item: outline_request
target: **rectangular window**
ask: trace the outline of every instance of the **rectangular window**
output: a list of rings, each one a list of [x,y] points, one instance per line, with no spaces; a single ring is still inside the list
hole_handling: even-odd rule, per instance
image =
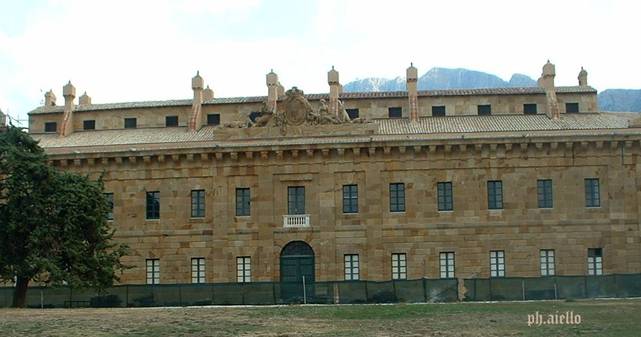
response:
[[[553,200],[552,183],[552,179],[538,179],[537,182],[537,188],[538,208],[553,208]]]
[[[487,181],[488,204],[488,209],[502,209],[503,207],[502,181]]]
[[[404,183],[392,183],[389,185],[390,205],[390,212],[405,212],[405,187]]]
[[[124,128],[136,128],[137,126],[137,119],[135,118],[124,118]]]
[[[219,125],[220,123],[220,114],[207,114],[207,125],[214,126]]]
[[[565,104],[566,108],[566,113],[578,113],[579,111],[579,103],[567,103]]]
[[[160,215],[159,210],[160,212],[160,206],[159,193],[158,191],[146,192],[146,219],[159,219]]]
[[[453,211],[453,201],[452,182],[438,182],[437,185],[437,191],[438,211]]]
[[[200,218],[205,217],[205,190],[191,190],[191,218]]]
[[[358,213],[358,185],[354,184],[349,185],[343,185],[343,213]]]
[[[441,252],[439,257],[440,263],[440,278],[455,278],[455,252]]]
[[[541,276],[555,276],[555,251],[550,249],[541,249],[540,252],[540,262]]]
[[[402,108],[400,107],[389,107],[388,110],[388,117],[391,118],[402,118]]]
[[[432,116],[446,116],[446,107],[444,106],[432,106]]]
[[[250,188],[236,188],[236,216],[250,216],[251,210],[251,195]]]
[[[602,270],[602,248],[588,248],[588,257],[587,261],[588,265],[588,275],[602,275],[603,271]]]
[[[84,120],[83,123],[83,129],[86,130],[95,130],[95,120]]]
[[[251,282],[251,257],[246,256],[244,257],[237,257],[237,282],[242,283]]]
[[[159,259],[146,259],[146,283],[149,284],[159,284],[160,282],[160,270]]]
[[[505,256],[504,251],[490,251],[490,268],[491,274],[490,272],[491,277],[505,277]]]
[[[249,119],[253,122],[255,123],[257,119],[261,116],[261,112],[259,111],[254,111],[249,114]]]
[[[348,115],[351,120],[358,118],[359,118],[359,109],[355,108],[350,108],[352,109],[346,109],[346,111]]]
[[[107,203],[107,220],[112,220],[114,219],[113,214],[114,206],[114,202],[113,197],[114,199],[114,194],[112,193],[104,193],[105,198]]]
[[[166,127],[177,127],[178,125],[178,116],[166,116],[165,121],[166,119]]]
[[[359,262],[359,254],[345,254],[344,257],[345,280],[359,280],[359,269],[360,271]]]
[[[599,178],[587,178],[584,180],[585,188],[585,207],[600,207],[600,193]]]
[[[392,280],[400,280],[407,279],[407,275],[406,254],[404,253],[392,253]]]
[[[45,122],[44,127],[44,132],[57,132],[57,123],[55,122]]]
[[[477,107],[478,115],[484,115],[482,116],[491,115],[491,105],[487,104],[489,105],[478,105]]]
[[[191,275],[192,283],[205,283],[206,281],[205,270],[205,258],[192,258],[191,261]]]
[[[288,189],[288,214],[292,215],[299,214],[305,214],[305,187],[301,186],[289,186]]]
[[[524,115],[525,114],[537,114],[537,104],[523,104]]]

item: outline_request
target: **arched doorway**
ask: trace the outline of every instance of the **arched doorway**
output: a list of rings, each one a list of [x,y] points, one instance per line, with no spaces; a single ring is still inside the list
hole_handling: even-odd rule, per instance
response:
[[[313,249],[306,243],[302,241],[291,241],[281,250],[280,258],[281,298],[287,302],[303,302],[305,294],[308,300],[313,294],[315,276],[315,258]],[[306,284],[305,289],[303,289],[303,282]]]

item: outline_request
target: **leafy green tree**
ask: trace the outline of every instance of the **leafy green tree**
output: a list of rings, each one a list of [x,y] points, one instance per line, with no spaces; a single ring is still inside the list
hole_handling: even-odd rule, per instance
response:
[[[127,247],[112,242],[114,231],[109,228],[106,220],[108,209],[107,201],[104,196],[102,180],[92,181],[88,177],[58,170],[48,165],[44,151],[29,135],[17,127],[9,126],[4,132],[0,132],[0,281],[16,281],[13,306],[24,307],[29,283],[33,281],[55,286],[65,284],[75,288],[90,288],[102,289],[112,285],[124,268],[120,261],[121,257],[127,253]]]

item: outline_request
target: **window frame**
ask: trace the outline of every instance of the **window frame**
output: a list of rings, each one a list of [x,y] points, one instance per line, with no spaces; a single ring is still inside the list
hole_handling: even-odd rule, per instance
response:
[[[550,209],[554,208],[553,188],[553,184],[552,179],[537,179],[537,205],[539,209]]]
[[[433,105],[431,108],[431,112],[433,117],[443,117],[447,115],[446,109],[447,110],[445,105]]]
[[[156,258],[149,258],[145,260],[146,262],[146,284],[151,285],[155,285],[160,284],[160,259]]]
[[[96,128],[96,121],[94,120],[83,120],[83,130],[95,130]]]
[[[137,127],[137,118],[135,117],[125,117],[123,121],[124,125],[124,129],[136,129]]]
[[[500,278],[505,277],[506,272],[505,254],[505,250],[490,250],[490,278]]]
[[[487,188],[488,210],[501,210],[504,208],[503,197],[503,191],[502,180],[487,180]]]
[[[538,114],[538,105],[535,103],[524,103],[523,106],[523,113],[526,115],[534,115]]]
[[[103,194],[105,198],[107,203],[107,207],[108,211],[106,217],[106,221],[110,221],[114,220],[114,193],[112,192],[105,192]]]
[[[344,280],[349,281],[355,281],[360,280],[360,259],[359,254],[344,254]]]
[[[603,275],[603,248],[588,248],[587,263],[587,272],[588,276],[596,276]]]
[[[445,251],[439,253],[439,274],[441,279],[451,279],[455,278],[455,252],[451,251]]]
[[[191,257],[191,284],[199,284],[206,283],[206,261],[204,257]]]
[[[288,215],[301,215],[306,214],[305,211],[306,202],[305,197],[305,186],[299,186],[288,186],[287,193],[287,207]]]
[[[389,183],[389,207],[390,213],[402,213],[406,211],[405,183],[401,182]]]
[[[388,118],[391,119],[398,119],[402,118],[402,107],[388,107]]]
[[[203,189],[191,189],[191,218],[204,218],[206,215],[206,191]]]
[[[358,184],[347,184],[343,186],[342,190],[342,194],[343,214],[354,214],[359,212],[358,201]]]
[[[487,116],[492,115],[492,108],[491,110],[492,105],[490,104],[481,104],[477,105],[477,114],[480,116]]]
[[[237,283],[247,283],[251,282],[251,256],[238,256],[236,259],[237,268],[236,269]]]
[[[586,208],[597,208],[601,207],[600,196],[600,182],[599,178],[585,178],[584,181],[585,205]]]
[[[442,182],[437,182],[437,210],[440,212],[446,212],[453,211],[453,187],[451,181],[446,181]]]
[[[392,280],[407,280],[407,253],[391,253],[391,264]]]
[[[539,259],[540,269],[541,276],[555,276],[555,269],[556,271],[555,262],[555,249],[540,249]]]
[[[216,126],[220,125],[220,113],[210,113],[212,114],[207,114],[207,125],[210,126]]]
[[[51,122],[45,122],[43,127],[45,133],[56,133],[57,131],[57,122],[53,121]],[[53,129],[53,130],[50,129],[54,128]]]
[[[179,125],[179,117],[176,115],[168,115],[166,116],[165,117],[165,127],[178,127]],[[174,120],[175,118],[175,122]]]
[[[358,108],[349,108],[345,110],[351,121],[352,120],[353,120],[360,117],[360,112]]]
[[[567,102],[565,103],[566,113],[579,113],[580,111],[580,107],[579,102]],[[572,107],[572,109],[569,108]]]
[[[235,212],[236,216],[251,216],[251,189],[248,187],[237,187],[235,190]]]
[[[146,191],[146,205],[145,220],[156,220],[160,219],[160,191]]]

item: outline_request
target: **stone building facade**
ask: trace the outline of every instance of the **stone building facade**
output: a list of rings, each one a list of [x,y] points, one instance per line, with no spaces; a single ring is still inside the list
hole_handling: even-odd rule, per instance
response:
[[[65,106],[58,106],[52,90],[45,95],[45,105],[29,112],[29,132],[41,142],[54,166],[95,176],[104,174],[106,190],[113,201],[112,223],[118,241],[128,244],[132,252],[123,262],[134,267],[122,276],[122,283],[169,283],[275,281],[303,276],[318,281],[353,279],[367,280],[604,274],[641,272],[641,125],[632,115],[597,112],[596,90],[587,85],[587,73],[582,69],[578,86],[562,87],[554,85],[555,66],[546,63],[538,87],[518,88],[416,91],[417,70],[412,66],[407,69],[407,92],[343,93],[335,68],[328,73],[329,94],[305,94],[297,88],[285,91],[274,71],[267,74],[267,97],[217,98],[198,73],[192,80],[193,99],[94,105],[86,92],[75,105],[75,88],[69,83],[63,87]]]

